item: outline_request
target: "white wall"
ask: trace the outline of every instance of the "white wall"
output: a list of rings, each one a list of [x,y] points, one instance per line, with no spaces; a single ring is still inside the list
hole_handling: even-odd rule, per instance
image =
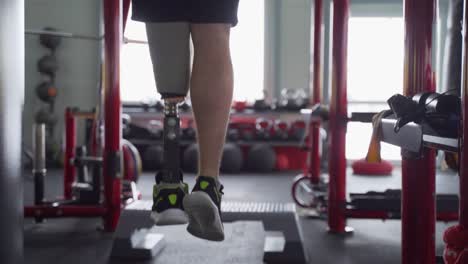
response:
[[[77,106],[83,109],[90,109],[96,105],[97,90],[100,68],[100,45],[97,41],[67,39],[63,39],[61,46],[57,49],[57,56],[60,68],[57,73],[56,84],[58,88],[58,96],[55,111],[59,119],[56,132],[59,141],[62,133],[64,110],[66,106]],[[99,0],[26,0],[25,5],[25,29],[41,29],[45,27],[54,27],[62,31],[78,34],[98,36],[100,28],[99,24],[101,9]],[[35,113],[43,103],[36,97],[35,90],[36,85],[41,82],[41,77],[36,68],[36,62],[48,51],[39,44],[38,36],[26,35],[25,39],[26,87],[23,134],[23,138],[26,148],[31,146],[31,131]]]
[[[279,41],[277,49],[278,62],[277,73],[278,75],[276,87],[276,95],[278,95],[280,90],[284,88],[304,88],[308,89],[309,85],[311,53],[311,36],[312,26],[311,19],[312,7],[311,0],[283,0],[279,2],[279,29]]]

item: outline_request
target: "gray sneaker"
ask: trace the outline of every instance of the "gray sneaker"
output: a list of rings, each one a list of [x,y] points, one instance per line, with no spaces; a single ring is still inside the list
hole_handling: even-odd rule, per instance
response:
[[[199,176],[191,194],[185,196],[183,202],[183,206],[189,218],[189,224],[186,230],[191,234],[199,238],[214,241],[224,241],[224,230],[221,215],[221,202],[223,186],[214,178],[210,177]]]

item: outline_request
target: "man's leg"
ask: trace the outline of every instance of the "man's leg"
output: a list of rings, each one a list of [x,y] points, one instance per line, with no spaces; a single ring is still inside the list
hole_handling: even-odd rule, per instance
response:
[[[152,60],[157,89],[165,101],[167,112],[165,110],[165,124],[171,120],[178,120],[171,111],[175,107],[177,102],[184,99],[188,91],[190,71],[190,23],[182,22],[177,23],[147,23],[146,27],[151,58]],[[153,206],[151,216],[157,225],[184,224],[188,221],[184,212],[182,203],[183,199],[188,192],[188,186],[179,179],[179,170],[177,163],[171,164],[168,161],[173,158],[177,159],[180,157],[167,157],[168,151],[165,155],[165,169],[159,172],[156,177],[156,183],[153,190]],[[169,132],[169,128],[165,126],[165,133]],[[164,143],[166,148],[170,141]]]
[[[210,177],[217,177],[219,173],[220,162],[224,144],[231,105],[233,92],[233,71],[230,54],[229,41],[231,24],[191,24],[191,31],[194,47],[194,58],[190,90],[193,110],[197,128],[197,132],[199,147],[199,175]]]
[[[189,218],[188,232],[197,237],[210,240],[219,241],[224,240],[224,231],[221,219],[221,200],[223,187],[218,180],[220,163],[224,144],[233,92],[233,72],[230,55],[229,45],[230,25],[226,24],[192,24],[191,28],[192,38],[194,45],[194,59],[191,83],[191,98],[197,129],[199,148],[199,175],[191,194],[185,197],[183,202],[185,210]]]

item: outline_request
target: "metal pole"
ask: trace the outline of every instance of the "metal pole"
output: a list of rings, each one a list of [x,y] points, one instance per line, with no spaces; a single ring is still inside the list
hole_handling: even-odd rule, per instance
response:
[[[103,170],[104,182],[105,204],[108,210],[104,222],[105,231],[115,231],[121,211],[121,179],[120,166],[121,162],[120,151],[121,129],[121,112],[120,89],[120,50],[122,38],[122,22],[121,18],[122,12],[122,0],[104,0],[104,28],[105,32],[104,79],[105,86],[104,97],[104,137]]]
[[[75,118],[73,114],[73,109],[67,108],[65,112],[65,147],[64,170],[64,197],[67,201],[72,199],[72,185],[75,180],[76,176],[76,171],[74,166],[71,161],[75,157],[76,141],[76,122]]]
[[[468,144],[467,146],[468,138],[468,68],[468,38],[467,34],[468,24],[468,2],[464,0],[463,38],[463,43],[462,86],[461,94],[462,104],[462,121],[461,128],[462,130],[461,135],[462,137],[460,141],[460,190],[459,195],[460,199],[459,212],[460,217],[459,220],[459,224],[466,230],[468,230]]]
[[[147,45],[148,43],[148,41],[144,41],[140,40],[131,39],[124,37],[123,41],[125,45],[126,44],[138,44]]]
[[[78,39],[87,40],[99,41],[104,39],[104,36],[94,36],[84,35],[66,32],[57,31],[41,30],[30,30],[25,30],[25,34],[30,35],[47,35],[59,37],[64,38]]]
[[[323,13],[324,17],[323,21],[324,23],[323,48],[323,71],[322,78],[323,76],[322,89],[322,102],[325,104],[329,104],[330,97],[331,67],[330,68],[331,60],[331,41],[332,15],[332,5],[331,0],[324,0],[324,9]]]
[[[435,218],[436,214],[435,207],[435,154],[433,150],[425,149],[420,153],[410,153],[402,150],[402,264],[428,264],[435,263]],[[422,91],[435,92],[434,74],[432,64],[433,27],[435,22],[436,0],[404,0],[405,33],[404,85],[404,95],[411,96]]]
[[[332,93],[330,105],[329,122],[330,137],[329,172],[329,188],[328,223],[330,232],[339,233],[345,233],[349,231],[346,227],[346,218],[345,214],[346,204],[346,154],[345,150],[346,142],[347,114],[347,54],[348,38],[349,0],[335,0],[333,11],[333,46],[332,57],[333,61],[332,70]]]
[[[45,124],[34,124],[33,129],[33,141],[32,141],[34,157],[33,162],[34,187],[35,205],[41,205],[44,201],[44,188],[45,190],[44,180],[46,173],[46,154],[45,149],[46,144],[45,140],[46,129]]]
[[[313,75],[313,89],[312,106],[321,102],[321,88],[322,90],[321,81],[321,65],[322,43],[322,22],[323,12],[322,8],[323,4],[323,0],[315,0],[314,13],[314,30]],[[312,184],[318,184],[320,180],[320,149],[319,151],[320,143],[320,122],[310,122],[311,134],[311,152],[309,164],[309,172]]]
[[[0,259],[2,264],[12,264],[23,263],[23,190],[21,172],[21,154],[22,112],[24,100],[24,51],[24,0],[0,0],[0,147],[0,210],[1,214],[0,221]]]

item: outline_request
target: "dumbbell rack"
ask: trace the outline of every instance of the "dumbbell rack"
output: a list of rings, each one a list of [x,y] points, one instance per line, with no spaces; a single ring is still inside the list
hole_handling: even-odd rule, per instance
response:
[[[235,144],[247,151],[252,146],[259,144],[266,144],[272,147],[276,150],[277,154],[282,153],[285,155],[298,158],[290,159],[289,165],[289,169],[301,169],[306,159],[305,148],[305,138],[290,137],[286,140],[282,140],[274,138],[266,139],[261,139],[255,138],[256,129],[255,124],[256,119],[261,118],[267,120],[284,120],[290,123],[301,120],[301,115],[296,111],[256,111],[252,109],[246,109],[240,112],[233,109],[230,118],[230,127],[236,129],[237,131],[248,130],[252,133],[252,138],[248,140],[243,139],[241,134],[240,139],[232,140],[227,137],[227,142]],[[125,104],[123,112],[130,117],[132,129],[138,129],[142,131],[152,122],[157,122],[162,124],[163,116],[162,112],[154,107],[146,107],[138,105]],[[137,136],[129,135],[125,137],[138,147],[142,151],[149,146],[162,146],[162,142],[161,137],[152,137],[148,134],[147,136]],[[192,112],[180,110],[181,126],[184,130],[189,124],[193,119]],[[190,145],[195,143],[195,139],[186,139],[182,137],[180,142],[182,149]]]

